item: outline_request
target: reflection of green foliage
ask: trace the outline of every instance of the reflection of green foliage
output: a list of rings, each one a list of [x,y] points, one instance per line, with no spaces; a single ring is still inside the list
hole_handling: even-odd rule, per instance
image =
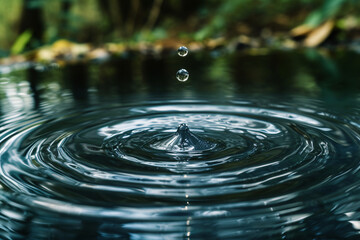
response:
[[[228,70],[228,59],[227,59],[223,57],[219,57],[214,59],[213,63],[209,69],[208,76],[208,78],[214,80],[215,82],[220,81],[224,82],[228,82],[232,80],[232,77],[229,71]]]
[[[305,51],[305,55],[308,60],[313,63],[318,65],[318,68],[322,69],[324,73],[327,73],[327,77],[330,79],[338,79],[340,76],[337,66],[333,61],[332,59],[326,56],[325,56],[320,52],[313,49],[308,49]]]
[[[305,71],[299,71],[294,77],[294,83],[296,88],[305,92],[312,92],[319,91],[319,88],[315,80],[314,76],[309,73]]]

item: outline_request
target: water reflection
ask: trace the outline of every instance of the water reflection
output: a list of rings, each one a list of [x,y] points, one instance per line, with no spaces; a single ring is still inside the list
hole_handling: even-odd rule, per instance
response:
[[[251,54],[240,52],[235,52],[230,54],[220,53],[214,57],[212,53],[202,52],[190,54],[186,59],[179,59],[176,54],[164,56],[140,55],[133,53],[98,64],[87,64],[81,63],[71,64],[60,70],[52,70],[41,72],[34,67],[30,67],[27,71],[27,76],[21,76],[30,83],[30,88],[33,94],[34,106],[39,107],[42,93],[40,89],[52,82],[60,83],[60,89],[68,89],[76,100],[87,100],[89,91],[97,91],[101,96],[115,95],[119,96],[144,95],[156,97],[161,96],[177,96],[189,97],[201,94],[219,96],[233,96],[244,93],[297,94],[323,95],[326,97],[343,91],[347,97],[349,92],[356,93],[360,87],[358,79],[360,72],[356,67],[356,59],[360,59],[359,54],[352,52],[320,52],[313,50],[295,52],[277,51],[272,52]],[[192,81],[188,81],[184,84],[178,83],[174,76],[180,65],[191,72]]]

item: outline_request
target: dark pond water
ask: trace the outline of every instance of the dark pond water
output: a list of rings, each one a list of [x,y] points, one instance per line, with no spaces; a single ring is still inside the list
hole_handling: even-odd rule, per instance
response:
[[[354,52],[318,51],[311,50],[295,52],[281,51],[270,52],[262,51],[229,53],[218,51],[190,54],[184,60],[171,53],[163,57],[130,53],[124,57],[101,63],[76,64],[63,68],[30,66],[1,66],[0,91],[0,239],[245,239],[360,239],[360,69],[357,65],[360,55]],[[182,83],[176,80],[175,74],[179,68],[186,68],[190,74],[189,81]]]

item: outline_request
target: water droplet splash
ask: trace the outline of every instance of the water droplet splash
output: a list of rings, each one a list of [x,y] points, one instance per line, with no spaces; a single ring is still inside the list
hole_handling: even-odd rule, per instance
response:
[[[180,82],[184,82],[188,80],[189,76],[189,74],[187,70],[185,69],[181,69],[176,73],[176,77]]]
[[[178,55],[182,57],[183,57],[187,56],[188,52],[188,51],[187,47],[183,46],[182,46],[178,48]]]
[[[151,147],[158,150],[164,150],[169,151],[176,152],[180,151],[181,152],[202,151],[207,150],[214,148],[216,144],[204,139],[196,134],[192,133],[187,125],[183,123],[179,125],[175,134],[155,142],[155,143],[151,144]]]

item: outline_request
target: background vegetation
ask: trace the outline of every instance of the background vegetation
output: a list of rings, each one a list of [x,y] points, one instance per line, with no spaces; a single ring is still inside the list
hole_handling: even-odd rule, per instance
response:
[[[72,89],[75,98],[83,98],[87,96],[87,87],[93,87],[105,93],[117,91],[123,94],[140,90],[158,94],[163,87],[167,93],[173,86],[178,91],[177,81],[173,81],[179,66],[186,68],[191,74],[193,89],[215,92],[223,88],[231,95],[236,90],[246,91],[250,89],[265,91],[274,89],[278,92],[297,92],[316,93],[328,89],[337,90],[342,89],[346,92],[360,90],[359,71],[357,65],[360,49],[360,1],[356,0],[229,0],[225,1],[207,0],[0,0],[0,74],[11,74],[17,69],[25,69],[23,78],[28,80],[35,96],[41,96],[38,84],[46,82],[53,83],[53,78],[63,83],[62,87]],[[190,48],[191,53],[185,60],[176,56],[174,49],[183,43]],[[57,78],[49,77],[48,72],[42,77],[42,72],[53,67],[57,74]],[[209,51],[196,51],[205,46]],[[227,49],[244,51],[222,51]],[[200,78],[208,82],[200,83]],[[63,70],[57,72],[58,66]],[[39,97],[34,101],[39,102]]]
[[[90,43],[97,45],[108,42],[146,42],[179,40],[184,41],[203,41],[220,38],[231,39],[239,37],[248,44],[252,38],[261,39],[263,43],[269,45],[284,44],[288,39],[301,42],[304,46],[317,46],[327,40],[337,44],[356,42],[360,36],[360,2],[356,0],[235,0],[228,1],[202,0],[183,1],[175,0],[10,0],[0,0],[0,56],[15,54],[47,44],[51,44],[60,39],[66,39],[79,43]]]

